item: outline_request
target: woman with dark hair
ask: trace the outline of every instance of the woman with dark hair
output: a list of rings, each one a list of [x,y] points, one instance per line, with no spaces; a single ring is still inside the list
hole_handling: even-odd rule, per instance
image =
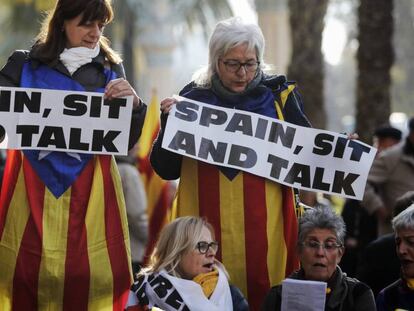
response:
[[[113,157],[108,155],[81,154],[40,150],[9,150],[8,152],[0,201],[0,305],[3,310],[67,309],[74,310],[123,310],[132,280],[131,274],[129,241],[124,200],[118,171]],[[102,35],[104,27],[113,20],[113,11],[109,0],[58,0],[46,19],[34,45],[30,51],[15,51],[0,72],[0,85],[5,86],[63,90],[103,92],[106,99],[133,96],[133,110],[131,124],[129,147],[134,146],[141,132],[146,108],[125,77],[120,57],[110,48],[108,42]]]

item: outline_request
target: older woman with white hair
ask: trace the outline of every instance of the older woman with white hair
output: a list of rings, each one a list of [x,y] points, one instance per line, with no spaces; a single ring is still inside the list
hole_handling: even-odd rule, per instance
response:
[[[299,226],[299,236],[297,248],[301,264],[301,269],[293,273],[289,278],[303,280],[318,281],[327,283],[325,306],[325,311],[376,311],[374,296],[370,288],[366,285],[356,279],[347,277],[345,273],[343,273],[338,265],[344,253],[344,248],[345,224],[341,216],[335,214],[333,210],[329,207],[319,207],[307,210],[300,219]],[[268,294],[262,307],[262,311],[268,311],[281,310],[281,301],[283,286],[279,285],[272,288]]]
[[[180,179],[177,198],[177,216],[198,215],[205,217],[211,221],[223,250],[217,254],[228,270],[233,281],[247,296],[252,309],[258,309],[265,294],[271,286],[279,282],[299,265],[294,250],[296,242],[297,230],[293,190],[289,187],[277,183],[236,169],[205,163],[167,151],[161,147],[168,113],[176,102],[175,98],[167,98],[161,101],[161,128],[151,154],[151,163],[158,175],[165,179]],[[275,119],[284,120],[298,125],[310,126],[303,112],[303,105],[295,84],[287,81],[284,76],[268,75],[264,72],[266,67],[263,58],[265,42],[262,32],[257,25],[244,23],[239,17],[218,22],[209,40],[209,57],[207,66],[195,74],[194,80],[181,90],[180,96],[217,106],[252,112]]]
[[[202,218],[194,217],[180,217],[169,224],[163,229],[152,254],[149,265],[140,272],[137,280],[132,287],[127,309],[135,310],[139,308],[146,310],[157,307],[167,311],[172,310],[193,310],[206,311],[230,310],[248,311],[248,304],[238,289],[229,285],[226,271],[224,266],[214,258],[219,246],[215,240],[212,226]]]
[[[395,233],[396,251],[401,264],[401,278],[384,289],[378,294],[377,301],[377,310],[381,311],[392,310],[413,310],[414,306],[414,204],[411,204],[408,208],[393,218],[392,225]]]

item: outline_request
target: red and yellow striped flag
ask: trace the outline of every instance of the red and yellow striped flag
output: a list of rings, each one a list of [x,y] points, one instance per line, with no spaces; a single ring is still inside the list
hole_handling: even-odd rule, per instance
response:
[[[62,159],[62,153],[51,153],[46,159],[39,162],[36,151],[24,152],[17,150],[9,150],[0,199],[0,310],[123,310],[132,280],[127,222],[125,208],[119,176],[115,162],[111,156],[92,156],[80,162],[76,159]],[[57,183],[50,183],[53,174],[42,175],[49,167],[43,163],[54,165],[64,171],[71,173],[79,169],[79,173],[71,184],[63,189],[56,187]],[[60,179],[70,180],[71,175],[59,175]]]
[[[169,193],[170,184],[158,176],[154,171],[151,166],[149,158],[153,142],[157,136],[160,126],[160,121],[159,117],[160,111],[160,105],[155,91],[154,90],[151,102],[148,107],[144,125],[139,142],[138,161],[138,168],[143,179],[147,195],[147,210],[149,221],[149,240],[147,246],[145,258],[148,258],[152,251],[159,233],[162,228],[168,221],[169,210],[171,205],[171,199]]]
[[[211,223],[215,230],[215,239],[221,244],[216,256],[224,265],[229,273],[232,284],[241,289],[248,301],[251,310],[259,310],[266,294],[272,286],[280,284],[283,279],[299,267],[296,250],[298,226],[293,189],[289,187],[246,172],[231,170],[187,157],[183,157],[177,197],[176,217],[191,215],[204,217]],[[280,95],[273,104],[277,119],[284,120],[283,109],[287,101],[293,93],[295,85],[290,85],[281,91]]]

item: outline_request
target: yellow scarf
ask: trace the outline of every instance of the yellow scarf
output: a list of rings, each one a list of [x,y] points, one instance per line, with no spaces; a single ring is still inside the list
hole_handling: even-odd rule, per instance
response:
[[[200,274],[193,278],[193,281],[199,284],[202,288],[203,292],[208,299],[214,291],[215,288],[217,284],[218,280],[219,273],[217,269],[214,269],[214,271],[208,273]]]
[[[411,279],[406,279],[406,282],[407,286],[410,290],[414,290],[414,279],[410,278]]]

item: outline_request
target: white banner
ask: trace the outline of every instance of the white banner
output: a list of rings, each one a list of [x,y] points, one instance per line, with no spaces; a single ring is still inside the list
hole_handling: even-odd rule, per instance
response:
[[[104,100],[103,93],[52,90],[28,88],[18,88],[0,87],[0,149],[34,149],[82,153],[105,154],[117,154],[126,155],[128,151],[128,145],[132,108],[132,97],[118,98],[110,101]]]
[[[362,199],[368,174],[376,153],[376,149],[357,140],[349,140],[345,135],[323,130],[302,127],[253,113],[210,105],[181,97],[176,97],[179,101],[170,112],[165,130],[162,147],[176,153],[212,164],[239,169],[260,176],[297,188],[337,195],[349,198]]]

